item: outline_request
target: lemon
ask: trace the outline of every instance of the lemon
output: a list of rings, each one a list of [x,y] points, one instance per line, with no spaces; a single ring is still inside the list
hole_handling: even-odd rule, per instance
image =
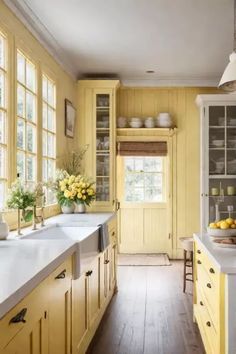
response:
[[[234,222],[235,221],[231,218],[227,218],[226,221],[229,225],[232,225]]]
[[[230,225],[231,230],[232,229],[236,229],[236,223],[235,225],[234,223]]]
[[[229,228],[229,224],[225,221],[222,221],[220,224],[220,228],[223,229],[228,229]]]
[[[210,228],[215,229],[217,228],[217,224],[215,223],[210,223],[209,226]],[[235,224],[235,226],[236,226],[236,225]]]

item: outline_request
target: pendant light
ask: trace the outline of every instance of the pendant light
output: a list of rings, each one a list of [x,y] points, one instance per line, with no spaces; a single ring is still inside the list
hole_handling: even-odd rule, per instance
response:
[[[231,92],[236,91],[236,0],[234,0],[234,50],[232,54],[230,54],[229,59],[230,61],[225,70],[223,74],[219,84],[218,87],[226,91]]]

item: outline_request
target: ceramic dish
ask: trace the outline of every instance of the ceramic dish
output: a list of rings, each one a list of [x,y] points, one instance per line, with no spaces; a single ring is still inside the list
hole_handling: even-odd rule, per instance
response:
[[[208,227],[207,226],[207,231],[208,235],[215,237],[221,237],[225,238],[226,237],[236,236],[236,229],[224,229],[226,230],[219,229],[215,229]]]
[[[212,140],[212,143],[214,147],[223,147],[224,145],[224,140]]]
[[[130,121],[129,124],[131,128],[141,128],[143,124],[140,120],[140,122],[136,121]]]

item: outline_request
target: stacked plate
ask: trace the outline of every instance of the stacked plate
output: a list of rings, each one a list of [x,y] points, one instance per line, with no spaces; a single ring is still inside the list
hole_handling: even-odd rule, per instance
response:
[[[159,113],[159,114],[156,118],[156,126],[159,127],[168,128],[172,127],[173,124],[172,119],[169,113]]]
[[[141,128],[143,125],[142,119],[141,118],[133,117],[132,119],[131,117],[129,124],[131,128]]]

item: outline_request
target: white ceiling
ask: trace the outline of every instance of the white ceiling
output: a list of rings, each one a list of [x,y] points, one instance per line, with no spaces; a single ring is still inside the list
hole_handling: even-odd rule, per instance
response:
[[[69,0],[4,0],[8,5],[13,8],[41,39],[54,56],[76,77],[89,73],[116,73],[125,84],[160,85],[216,85],[228,61],[228,56],[233,49],[233,0]],[[154,70],[156,74],[146,74],[145,70]]]

